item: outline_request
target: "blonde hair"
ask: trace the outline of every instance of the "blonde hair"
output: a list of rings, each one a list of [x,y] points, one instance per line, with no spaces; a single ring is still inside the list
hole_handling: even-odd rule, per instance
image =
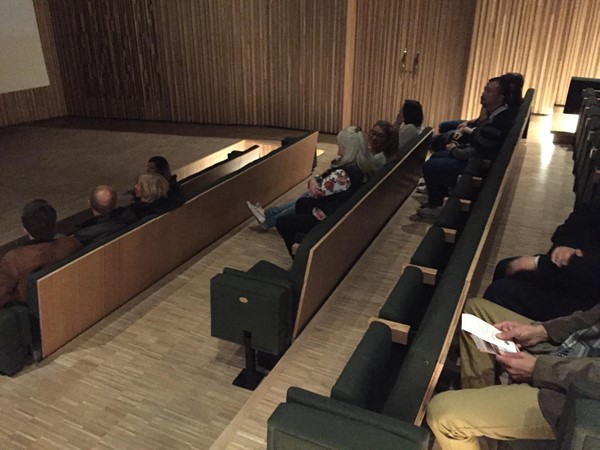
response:
[[[169,188],[169,183],[163,176],[152,173],[144,173],[138,179],[138,184],[140,187],[142,198],[147,201],[155,201],[161,198],[167,197],[167,195]]]
[[[344,151],[344,155],[337,161],[336,166],[340,166],[352,164],[356,164],[365,175],[365,181],[369,179],[375,172],[370,151],[369,151],[366,137],[359,127],[354,126],[350,126],[340,131],[337,136],[337,141],[338,145],[343,147]]]

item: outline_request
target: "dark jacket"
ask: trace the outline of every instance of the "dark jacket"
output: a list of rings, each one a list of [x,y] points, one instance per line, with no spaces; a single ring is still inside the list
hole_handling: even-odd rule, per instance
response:
[[[453,150],[452,154],[456,159],[467,160],[476,155],[480,157],[492,160],[496,158],[509,131],[515,119],[517,110],[513,108],[508,107],[497,114],[492,113],[491,117],[481,122],[474,131],[471,136],[468,137],[464,143],[461,140],[461,145]]]
[[[174,208],[168,198],[164,197],[157,200],[151,203],[142,202],[136,199],[133,203],[126,208],[128,210],[134,214],[137,219],[140,219],[149,215],[161,214]]]
[[[538,400],[544,417],[555,428],[560,413],[564,406],[567,388],[575,380],[587,380],[600,382],[600,358],[592,357],[567,357],[544,355],[537,356],[533,374],[532,385],[539,388]],[[571,334],[577,331],[588,328],[600,321],[600,304],[587,311],[578,311],[568,316],[555,319],[542,323],[548,334],[551,343],[559,344],[566,340]],[[536,353],[534,346],[531,353]]]
[[[184,204],[186,200],[181,185],[177,180],[177,175],[172,175],[169,180],[169,189],[167,197],[173,209]]]
[[[124,208],[117,208],[108,214],[97,216],[77,226],[75,236],[84,246],[100,238],[114,233],[137,220],[136,216],[131,210]]]
[[[547,254],[539,256],[538,267],[533,276],[541,282],[551,286],[571,292],[579,296],[590,298],[590,304],[595,304],[600,298],[600,207],[583,205],[569,215],[564,223],[558,227],[552,237],[553,246]],[[583,250],[583,257],[573,256],[567,266],[558,268],[551,260],[550,254],[552,250],[559,246],[565,246]]]

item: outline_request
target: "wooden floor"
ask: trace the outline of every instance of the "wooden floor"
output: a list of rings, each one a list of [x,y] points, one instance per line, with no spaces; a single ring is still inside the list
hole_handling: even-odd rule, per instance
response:
[[[225,266],[247,269],[262,258],[286,268],[290,265],[283,243],[275,232],[258,233],[254,223],[248,221],[211,248],[194,258],[43,362],[32,366],[13,378],[0,377],[0,443],[2,448],[251,448],[265,448],[266,420],[278,403],[284,400],[287,387],[294,385],[327,394],[367,327],[367,318],[378,311],[425,232],[428,225],[415,218],[416,198],[410,198],[376,240],[272,372],[253,394],[229,384],[244,364],[241,347],[210,338],[209,280]],[[535,118],[530,129],[529,140],[516,152],[517,162],[511,175],[513,199],[504,206],[501,220],[494,233],[480,291],[484,289],[497,259],[515,254],[533,253],[546,250],[553,230],[567,215],[573,204],[570,151],[552,144],[547,118]],[[335,151],[331,136],[318,145],[326,152],[319,158],[319,167],[327,166]],[[244,129],[247,138],[280,138],[283,130],[261,130],[259,135],[252,135],[252,129]],[[150,143],[149,132],[126,133],[133,147],[137,137]],[[110,127],[118,129],[124,125],[97,124],[103,133]],[[38,136],[38,129],[20,131],[26,144],[29,131]],[[293,197],[305,188],[301,185],[284,197]],[[222,136],[222,128],[214,128],[213,136]],[[69,130],[61,127],[59,135]],[[18,138],[13,145],[18,152]]]

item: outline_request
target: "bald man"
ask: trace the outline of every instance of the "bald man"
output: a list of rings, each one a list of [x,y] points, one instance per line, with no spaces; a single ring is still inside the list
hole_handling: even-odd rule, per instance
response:
[[[135,221],[135,216],[129,211],[123,208],[117,208],[117,194],[110,186],[102,185],[95,188],[89,197],[88,204],[94,215],[93,218],[79,225],[75,235],[82,245],[88,245],[96,240],[114,233]]]

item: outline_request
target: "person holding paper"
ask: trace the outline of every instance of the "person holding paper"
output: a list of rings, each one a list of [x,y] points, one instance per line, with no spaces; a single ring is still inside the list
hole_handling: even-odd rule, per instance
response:
[[[559,414],[564,405],[566,391],[570,383],[577,380],[591,380],[600,382],[600,302],[587,311],[577,311],[570,315],[541,323],[534,323],[529,319],[484,299],[476,298],[467,301],[464,311],[494,325],[499,331],[496,337],[502,340],[512,340],[522,350],[515,353],[501,352],[495,355],[479,351],[475,342],[468,333],[462,332],[460,337],[461,375],[462,390],[443,392],[432,399],[428,406],[427,421],[442,450],[453,449],[475,450],[486,447],[481,438],[486,437],[498,440],[517,439],[554,439]],[[507,372],[513,383],[508,385],[495,385],[495,370],[497,366]]]

